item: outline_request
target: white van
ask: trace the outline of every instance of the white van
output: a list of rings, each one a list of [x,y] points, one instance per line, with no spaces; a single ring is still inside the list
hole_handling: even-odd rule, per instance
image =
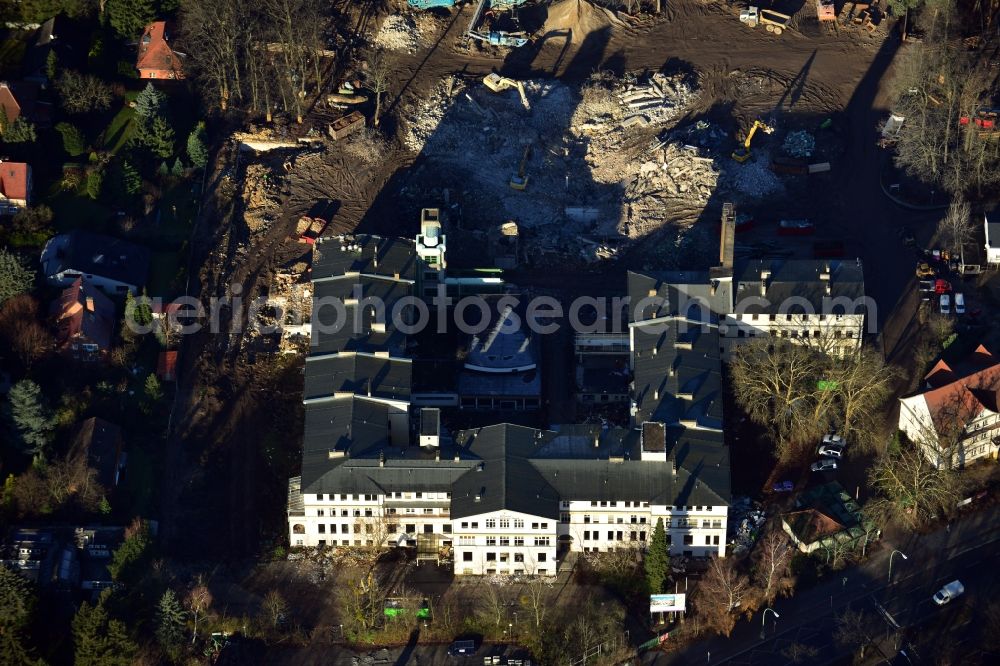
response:
[[[954,296],[955,314],[960,315],[965,314],[966,308],[965,310],[964,293],[956,293]]]
[[[939,303],[940,313],[943,315],[949,315],[951,312],[951,304],[950,295],[946,294],[941,294]]]

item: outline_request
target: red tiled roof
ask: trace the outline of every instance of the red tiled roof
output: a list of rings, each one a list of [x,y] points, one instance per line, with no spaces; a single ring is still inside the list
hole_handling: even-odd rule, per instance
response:
[[[808,544],[829,536],[837,534],[846,529],[844,525],[817,508],[808,508],[803,510],[787,513],[784,520],[802,543]]]
[[[8,123],[12,123],[21,115],[22,109],[21,105],[10,86],[5,82],[0,82],[0,107],[6,115]]]
[[[96,344],[104,351],[110,349],[113,329],[114,305],[104,294],[90,284],[84,284],[82,278],[77,278],[71,286],[63,290],[59,298],[51,306],[52,313],[56,320],[58,327],[57,340],[62,345],[68,344],[81,335]]]
[[[29,171],[30,167],[24,163],[10,162],[4,161],[0,163],[0,194],[9,199],[22,200],[28,200],[28,185]]]
[[[159,354],[157,366],[157,376],[164,381],[176,381],[176,370],[178,358],[178,351],[164,351]]]
[[[923,395],[935,426],[941,434],[956,426],[962,427],[986,410],[997,411],[998,399],[997,393],[1000,388],[1000,365],[986,349],[982,346],[973,353],[973,359],[978,360],[980,365],[989,358],[990,365],[960,378],[955,378],[948,383],[939,385],[927,391]]]
[[[943,359],[938,361],[928,373],[924,377],[925,382],[933,388],[936,388],[955,381],[957,377],[949,365]]]
[[[151,72],[156,72],[159,78],[170,78],[170,73],[175,78],[179,79],[184,78],[183,69],[179,58],[170,47],[167,41],[166,21],[157,21],[146,26],[139,43],[136,67],[142,75]]]

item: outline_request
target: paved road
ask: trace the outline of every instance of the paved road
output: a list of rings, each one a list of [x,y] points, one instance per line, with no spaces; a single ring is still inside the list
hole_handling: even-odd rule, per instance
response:
[[[739,623],[730,638],[714,638],[675,653],[646,655],[642,663],[657,665],[702,663],[744,665],[773,665],[792,664],[789,645],[802,644],[811,655],[804,663],[818,664],[835,663],[849,653],[834,642],[835,617],[848,608],[876,613],[876,602],[883,607],[901,628],[920,624],[939,616],[944,620],[970,604],[980,604],[1000,593],[1000,581],[994,580],[992,564],[1000,553],[1000,528],[994,511],[982,511],[928,535],[909,534],[884,543],[885,547],[864,565],[846,570],[820,585],[775,603],[773,607],[780,617],[777,621],[769,614],[765,626],[765,639],[761,639],[761,613]],[[937,608],[930,598],[944,583],[961,578],[967,589],[966,595],[951,607]],[[893,582],[888,582],[888,563],[892,548],[908,554],[905,561],[897,554],[893,559]],[[891,626],[881,617],[873,628],[873,633],[885,631]]]

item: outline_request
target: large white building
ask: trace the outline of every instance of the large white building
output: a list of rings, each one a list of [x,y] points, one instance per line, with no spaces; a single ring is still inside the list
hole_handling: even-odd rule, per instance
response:
[[[982,344],[964,362],[949,364],[940,360],[924,378],[924,385],[920,392],[900,399],[899,429],[923,452],[928,461],[937,467],[962,467],[977,459],[997,459],[1000,444],[1000,363]]]
[[[404,296],[424,293],[428,271],[412,242],[358,236],[317,242],[314,252],[313,279],[315,298],[345,298],[344,313],[332,307],[314,307],[311,353],[305,368],[305,428],[301,476],[289,480],[288,534],[292,547],[415,546],[418,559],[451,558],[456,574],[518,573],[553,576],[566,551],[597,552],[626,547],[642,548],[650,539],[657,520],[663,520],[673,554],[724,556],[730,487],[729,454],[723,440],[718,327],[690,326],[674,315],[647,322],[645,314],[632,319],[629,331],[633,403],[630,428],[571,425],[542,430],[503,423],[449,433],[437,408],[411,406],[412,362],[406,355],[408,337],[365,307],[363,296],[380,296],[389,310]],[[337,328],[334,320],[344,317],[361,325]]]

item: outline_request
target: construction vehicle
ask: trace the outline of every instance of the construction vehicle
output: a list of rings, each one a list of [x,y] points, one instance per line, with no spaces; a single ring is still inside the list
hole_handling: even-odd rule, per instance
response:
[[[328,135],[335,140],[341,140],[365,127],[365,116],[358,111],[354,111],[340,118],[328,125]]]
[[[512,88],[517,90],[520,96],[521,102],[525,109],[529,112],[531,107],[526,95],[523,83],[506,77],[503,77],[496,73],[491,73],[484,77],[483,82],[485,86],[495,93],[499,93]]]
[[[755,6],[749,6],[745,9],[741,11],[739,20],[750,27],[755,27],[760,24],[764,25],[766,31],[778,35],[788,28],[792,17],[789,15],[767,9],[760,9]]]
[[[528,33],[520,30],[511,30],[493,29],[501,23],[501,12],[509,12],[509,18],[508,23],[517,24],[515,10],[519,5],[524,4],[527,0],[479,0],[473,13],[466,35],[468,39],[483,42],[493,46],[503,46],[516,48],[529,43]]]
[[[772,127],[759,120],[755,120],[747,135],[742,148],[735,151],[731,155],[733,159],[740,163],[746,162],[751,156],[750,146],[753,137],[758,129],[767,134],[771,134],[774,130]]]
[[[298,242],[312,245],[316,242],[328,225],[328,221],[321,218],[315,217],[301,216],[297,222],[296,231],[298,235]]]
[[[520,191],[524,191],[528,184],[529,178],[526,174],[527,163],[530,158],[531,152],[531,145],[529,144],[525,149],[517,173],[511,176],[509,183],[511,188]]]

